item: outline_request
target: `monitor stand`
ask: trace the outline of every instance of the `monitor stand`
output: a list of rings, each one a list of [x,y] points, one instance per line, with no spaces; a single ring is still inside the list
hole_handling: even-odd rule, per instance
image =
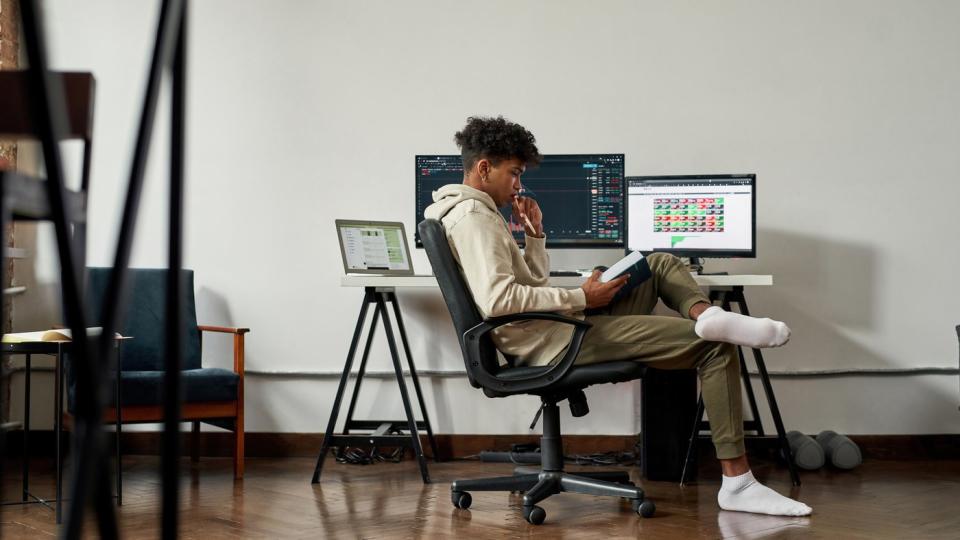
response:
[[[703,273],[703,259],[699,257],[690,257],[689,260],[688,266],[691,272],[694,272],[699,275]]]
[[[695,273],[698,275],[728,275],[728,272],[724,271],[716,272],[704,272],[704,267],[705,259],[701,257],[690,257],[689,260],[688,267],[691,273]]]

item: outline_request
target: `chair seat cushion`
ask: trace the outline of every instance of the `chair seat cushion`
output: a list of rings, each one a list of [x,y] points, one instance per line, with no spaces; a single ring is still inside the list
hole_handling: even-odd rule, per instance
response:
[[[181,371],[182,397],[184,403],[225,401],[236,401],[239,376],[231,370],[219,368],[200,368]],[[121,377],[121,405],[158,405],[163,402],[162,391],[162,383],[164,375],[163,371],[123,371]]]
[[[239,375],[230,370],[219,368],[200,368],[181,371],[182,391],[183,403],[233,401],[237,399],[238,391]],[[144,406],[161,405],[163,401],[162,391],[164,371],[123,371],[121,375],[121,406]],[[73,412],[75,403],[75,389],[72,385],[68,390],[68,409]]]
[[[581,389],[595,384],[616,383],[642,378],[648,367],[641,362],[630,360],[624,361],[615,361],[573,366],[562,380],[545,388],[543,393],[560,393],[571,390]],[[506,379],[518,379],[542,374],[553,366],[527,366],[504,369],[498,373],[498,377]],[[514,394],[516,392],[500,392],[484,388],[485,394],[491,397],[501,397]],[[540,393],[538,392],[520,392],[524,393]]]

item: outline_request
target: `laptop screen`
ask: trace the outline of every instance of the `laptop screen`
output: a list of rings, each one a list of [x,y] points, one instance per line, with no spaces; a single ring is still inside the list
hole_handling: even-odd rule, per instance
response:
[[[403,223],[397,222],[364,221],[358,220],[336,220],[336,223],[345,273],[350,274],[414,275]]]

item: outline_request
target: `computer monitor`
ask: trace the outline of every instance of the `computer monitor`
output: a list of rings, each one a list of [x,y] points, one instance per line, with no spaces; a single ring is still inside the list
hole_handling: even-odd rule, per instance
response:
[[[520,180],[524,188],[532,192],[544,215],[544,231],[547,237],[547,248],[624,248],[623,194],[624,154],[592,154],[558,155],[544,155],[540,166],[527,168]],[[463,182],[463,169],[461,155],[417,155],[415,159],[416,199],[416,223],[421,222],[426,207],[432,204],[432,192],[447,184]],[[523,224],[512,221],[510,204],[500,209],[518,243],[524,245]],[[423,247],[420,238],[416,235],[416,247]]]
[[[756,176],[752,174],[733,175],[639,176],[626,176],[626,203],[627,249],[645,252],[665,252],[684,257],[756,257]]]

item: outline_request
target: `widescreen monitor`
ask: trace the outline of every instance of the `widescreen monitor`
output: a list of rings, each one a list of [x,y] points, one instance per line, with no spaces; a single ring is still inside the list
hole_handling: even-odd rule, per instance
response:
[[[626,204],[627,250],[645,252],[666,252],[682,257],[756,257],[756,176],[752,174],[735,175],[635,176],[626,177]]]
[[[539,166],[529,167],[521,177],[521,182],[525,189],[532,192],[543,212],[543,224],[549,248],[624,248],[623,198],[624,154],[573,154],[568,155],[545,155]],[[461,155],[416,155],[415,162],[416,222],[423,220],[423,212],[432,202],[432,192],[444,185],[463,182],[463,169]],[[500,209],[518,243],[522,245],[524,240],[523,225],[511,219],[511,206]],[[423,247],[418,234],[415,239],[417,247]]]

